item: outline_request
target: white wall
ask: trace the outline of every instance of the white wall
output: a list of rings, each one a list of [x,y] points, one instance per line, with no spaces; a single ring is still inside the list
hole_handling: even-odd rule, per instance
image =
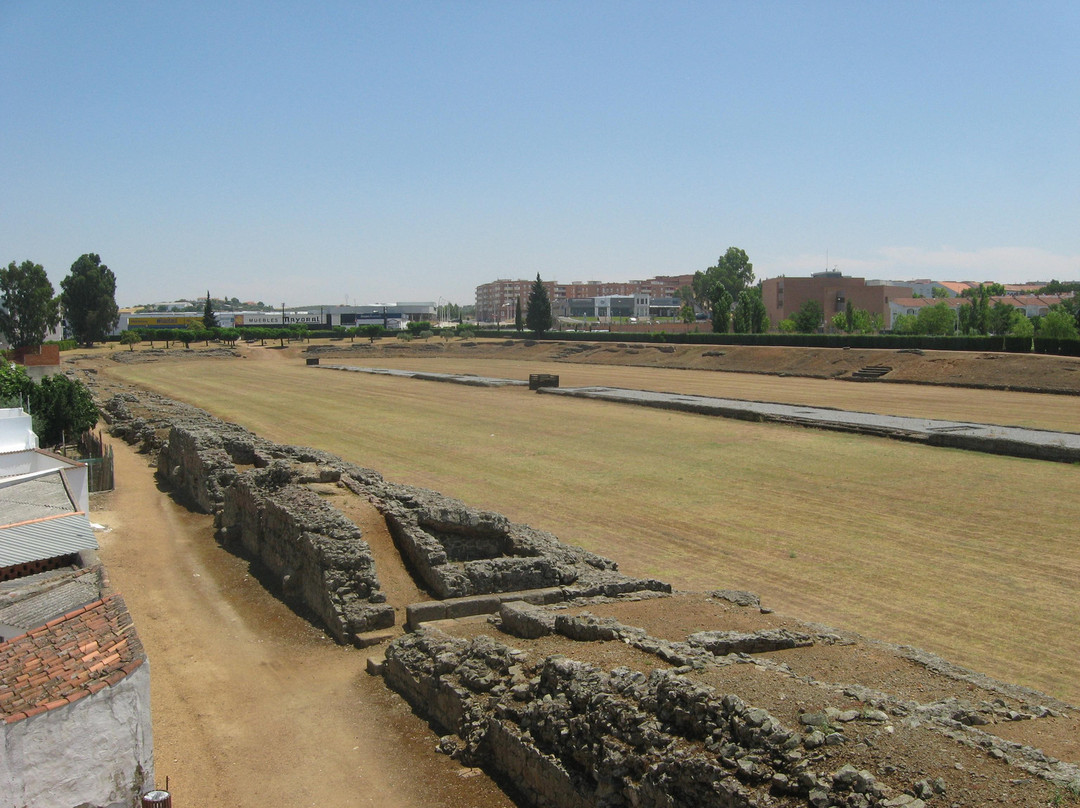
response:
[[[15,451],[38,448],[38,439],[32,428],[31,416],[26,413],[20,408],[1,408],[0,413],[0,452]]]
[[[76,806],[102,806],[108,808],[134,808],[141,804],[141,795],[154,787],[153,752],[150,707],[150,674],[148,662],[144,662],[135,672],[117,684],[71,704],[10,724],[0,724],[0,808],[72,808]]]

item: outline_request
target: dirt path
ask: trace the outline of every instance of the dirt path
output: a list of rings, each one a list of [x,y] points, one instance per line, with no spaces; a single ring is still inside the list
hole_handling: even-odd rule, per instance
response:
[[[111,529],[98,537],[113,588],[123,593],[150,658],[157,783],[164,788],[166,775],[176,806],[347,806],[372,805],[407,808],[415,806],[508,806],[513,805],[487,777],[431,752],[436,738],[381,681],[364,674],[365,653],[337,645],[270,595],[249,575],[246,563],[222,550],[214,540],[211,517],[191,514],[159,491],[144,458],[121,442],[114,443],[118,490],[93,498],[92,520]]]
[[[389,603],[394,607],[396,626],[403,626],[405,618],[405,607],[409,604],[433,599],[416,582],[404,564],[382,515],[374,505],[362,498],[350,493],[338,493],[324,497],[328,503],[340,511],[362,530],[364,538],[372,551],[381,588]]]

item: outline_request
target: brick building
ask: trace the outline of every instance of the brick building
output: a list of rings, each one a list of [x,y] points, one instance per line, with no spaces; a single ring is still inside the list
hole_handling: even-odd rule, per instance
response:
[[[814,274],[809,277],[782,277],[767,279],[762,282],[762,294],[772,329],[776,329],[781,321],[795,314],[809,299],[821,303],[826,324],[836,313],[845,311],[848,301],[856,309],[864,309],[872,315],[882,315],[885,329],[890,327],[890,301],[895,298],[910,298],[914,292],[912,284],[898,285],[892,283],[868,282],[863,278],[844,276],[839,272],[829,271]]]

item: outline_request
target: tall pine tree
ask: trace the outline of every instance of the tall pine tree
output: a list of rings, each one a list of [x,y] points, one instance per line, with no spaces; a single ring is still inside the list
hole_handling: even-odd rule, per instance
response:
[[[538,273],[530,291],[525,321],[528,329],[534,332],[537,337],[542,337],[545,332],[552,328],[552,317],[550,300],[546,289]]]
[[[209,291],[207,291],[207,294],[202,318],[203,326],[207,330],[215,328],[218,325],[214,314]]]

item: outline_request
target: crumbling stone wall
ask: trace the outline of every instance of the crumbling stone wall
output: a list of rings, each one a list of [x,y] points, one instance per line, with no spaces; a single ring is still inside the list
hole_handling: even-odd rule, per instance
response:
[[[387,482],[377,473],[320,450],[273,443],[189,405],[151,393],[129,391],[114,396],[103,406],[114,434],[157,454],[158,476],[194,509],[214,515],[223,539],[239,546],[265,566],[286,597],[312,611],[338,640],[349,641],[353,634],[393,625],[393,612],[379,589],[372,556],[357,527],[305,487],[308,483],[335,483],[371,500],[381,511],[402,557],[434,597],[441,599],[556,588],[564,599],[650,590],[670,592],[668,583],[622,575],[613,561],[563,543],[550,533],[512,522],[500,514],[476,509],[432,491]]]
[[[394,625],[394,613],[380,589],[372,557],[359,528],[306,487],[293,483],[294,474],[287,463],[277,460],[266,469],[243,472],[224,491],[224,502],[217,521],[224,541],[238,543],[250,554],[258,558],[264,568],[277,580],[286,599],[298,601],[313,612],[339,642],[351,642],[354,635]]]
[[[684,805],[725,807],[762,805],[777,797],[790,797],[816,805],[848,805],[873,806],[887,804],[885,789],[867,772],[848,766],[824,775],[809,768],[803,734],[733,695],[722,695],[681,675],[680,669],[656,669],[648,675],[625,668],[608,671],[560,656],[548,657],[532,667],[524,663],[520,654],[486,635],[467,640],[427,629],[395,640],[388,649],[383,674],[386,681],[419,711],[461,739],[453,753],[465,762],[487,765],[515,784],[527,804],[563,808],[598,805],[667,808]]]
[[[670,586],[657,580],[629,578],[617,572],[617,563],[559,541],[554,535],[525,525],[513,523],[500,514],[467,507],[464,503],[427,490],[385,483],[379,485],[376,500],[399,550],[432,594],[440,599],[563,586],[569,598],[645,590],[670,591]]]
[[[157,452],[158,476],[194,509],[214,515],[222,540],[241,548],[264,568],[286,599],[313,614],[340,643],[352,642],[358,634],[394,625],[394,613],[380,589],[373,558],[359,528],[306,487],[304,483],[337,481],[347,464],[328,454],[300,447],[283,446],[261,439],[237,425],[224,422],[197,408],[151,394],[127,393],[112,397],[104,408],[111,420],[113,433]],[[134,416],[132,404],[153,413],[152,418]],[[371,472],[356,468],[357,480],[370,480]]]

